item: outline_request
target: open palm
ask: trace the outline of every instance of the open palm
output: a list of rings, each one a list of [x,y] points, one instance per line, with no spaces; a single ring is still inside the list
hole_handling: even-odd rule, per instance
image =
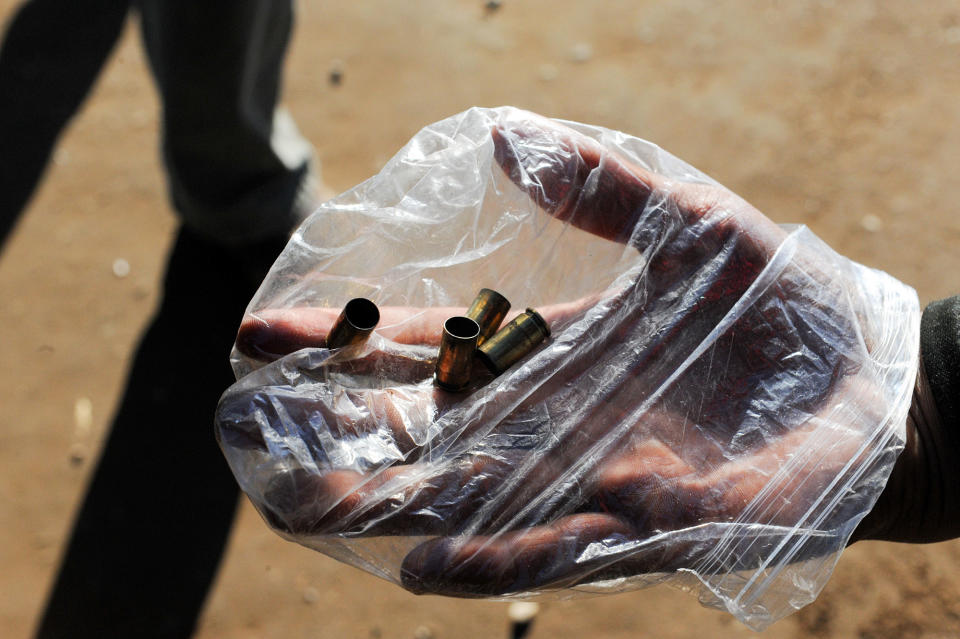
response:
[[[467,596],[524,593],[690,570],[705,575],[777,565],[837,551],[872,504],[883,482],[859,480],[866,472],[892,464],[903,435],[882,426],[890,417],[889,382],[872,362],[892,358],[890,340],[852,288],[862,287],[864,275],[801,228],[784,230],[728,190],[714,184],[665,178],[573,129],[533,117],[493,128],[494,157],[506,175],[551,217],[637,252],[636,262],[616,282],[586,298],[539,308],[554,333],[546,345],[498,378],[477,370],[471,390],[455,395],[436,389],[430,381],[442,322],[464,308],[382,308],[384,330],[358,352],[329,353],[323,339],[340,309],[302,308],[265,310],[245,318],[236,341],[239,350],[258,360],[284,359],[254,373],[225,395],[218,412],[219,436],[237,475],[259,478],[243,485],[272,526],[292,538],[401,581],[411,591]]]

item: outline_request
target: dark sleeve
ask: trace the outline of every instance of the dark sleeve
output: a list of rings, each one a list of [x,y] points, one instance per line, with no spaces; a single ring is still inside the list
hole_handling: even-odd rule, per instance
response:
[[[931,303],[924,311],[921,319],[919,368],[906,425],[906,442],[888,481],[872,510],[861,522],[854,534],[853,540],[868,539],[916,543],[936,542],[960,537],[960,398],[960,296]]]
[[[941,421],[947,427],[957,425],[960,420],[960,339],[960,296],[957,296],[931,303],[923,312],[921,323],[921,357]]]

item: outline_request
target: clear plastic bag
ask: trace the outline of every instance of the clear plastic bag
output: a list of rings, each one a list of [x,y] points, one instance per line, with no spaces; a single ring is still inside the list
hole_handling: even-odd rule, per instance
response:
[[[839,256],[804,227],[779,227],[711,179],[649,142],[597,127],[548,120],[513,108],[474,109],[422,129],[376,176],[322,206],[299,228],[249,306],[232,359],[239,381],[224,394],[216,415],[217,436],[240,485],[272,528],[285,537],[418,592],[504,598],[619,592],[665,582],[696,592],[703,604],[725,609],[756,630],[813,601],[861,518],[872,508],[901,449],[918,356],[919,309],[915,291],[888,276]],[[432,379],[442,321],[463,312],[483,286],[504,294],[518,311],[534,306],[550,323],[551,337],[499,377],[475,371],[469,390],[453,394],[436,388]],[[366,296],[380,306],[382,322],[363,345],[333,350],[323,348],[326,332],[346,301]]]

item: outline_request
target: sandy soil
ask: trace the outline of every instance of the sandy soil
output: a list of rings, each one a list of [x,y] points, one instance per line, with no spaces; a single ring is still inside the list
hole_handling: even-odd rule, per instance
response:
[[[608,126],[653,140],[731,187],[777,221],[805,223],[840,252],[915,285],[924,303],[960,291],[960,218],[956,214],[960,159],[960,9],[947,0],[895,4],[863,0],[707,2],[508,0],[490,16],[481,1],[379,2],[303,2],[287,72],[286,99],[304,133],[315,143],[328,184],[341,191],[368,177],[421,126],[474,105],[512,104],[555,116]],[[174,226],[156,150],[158,104],[132,23],[86,106],[64,137],[44,182],[0,259],[0,324],[3,328],[0,379],[0,637],[29,637],[124,380],[132,347],[156,303],[159,274]],[[390,584],[281,540],[245,504],[199,630],[199,637],[496,637],[506,635],[505,604],[415,597]],[[960,638],[960,542],[921,547],[866,542],[847,551],[819,601],[767,631],[769,637]],[[701,609],[693,598],[667,587],[609,597],[546,605],[533,637],[732,637],[752,634],[722,613]],[[117,257],[129,261],[130,274],[120,279],[111,268]],[[339,64],[344,74],[341,86],[330,86],[327,74]],[[16,2],[0,0],[0,18],[7,19]]]

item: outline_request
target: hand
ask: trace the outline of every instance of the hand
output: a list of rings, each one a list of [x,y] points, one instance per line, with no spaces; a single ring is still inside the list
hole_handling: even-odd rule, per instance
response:
[[[809,557],[841,547],[880,487],[853,482],[864,463],[891,463],[899,442],[875,443],[888,406],[867,361],[873,335],[859,324],[867,313],[850,290],[852,273],[801,231],[788,233],[729,191],[713,184],[671,181],[558,124],[532,119],[521,125],[493,129],[496,160],[513,182],[550,215],[601,238],[621,243],[637,252],[627,276],[592,298],[541,309],[555,335],[547,346],[499,378],[480,378],[471,392],[457,396],[434,389],[430,381],[434,349],[443,320],[466,309],[381,308],[381,327],[362,354],[324,357],[305,350],[282,361],[292,378],[265,372],[222,400],[218,418],[224,449],[254,451],[266,468],[276,452],[289,460],[261,484],[244,486],[273,526],[307,543],[322,545],[323,534],[353,541],[390,535],[405,537],[400,579],[412,591],[480,597],[689,568],[705,574],[741,569],[773,555],[778,543],[795,537]],[[304,347],[320,347],[339,309],[270,310],[244,319],[236,344],[247,355],[267,361]],[[854,495],[838,495],[831,488],[849,481]],[[310,381],[290,390],[291,378]]]

